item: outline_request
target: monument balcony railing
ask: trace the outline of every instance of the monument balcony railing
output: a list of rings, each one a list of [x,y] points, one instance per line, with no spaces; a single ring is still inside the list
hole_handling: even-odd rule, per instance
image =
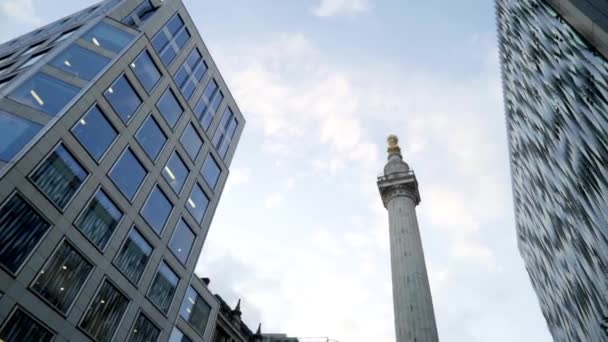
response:
[[[398,178],[409,177],[415,177],[415,174],[413,170],[408,170],[410,171],[402,172],[398,172],[392,173],[389,175],[385,175],[381,173],[379,174],[377,178],[378,182],[381,182],[390,180]]]

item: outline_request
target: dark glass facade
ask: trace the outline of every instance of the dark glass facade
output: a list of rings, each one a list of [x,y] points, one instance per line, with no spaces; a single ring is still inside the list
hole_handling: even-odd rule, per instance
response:
[[[542,311],[555,341],[608,341],[608,60],[578,32],[576,22],[570,23],[551,5],[554,1],[529,1],[497,0],[498,31],[503,77],[504,97],[512,175],[514,202],[519,249],[540,302]],[[599,1],[582,0],[563,3],[577,6],[606,3]],[[594,11],[595,20],[608,21],[599,11]]]

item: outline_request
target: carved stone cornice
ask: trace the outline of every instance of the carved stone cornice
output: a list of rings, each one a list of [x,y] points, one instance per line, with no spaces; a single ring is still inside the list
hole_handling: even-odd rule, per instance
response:
[[[415,178],[411,178],[406,180],[394,182],[378,182],[378,186],[383,202],[384,206],[387,207],[388,203],[393,199],[397,197],[408,197],[412,199],[417,206],[420,202],[420,197],[418,189],[418,185]]]

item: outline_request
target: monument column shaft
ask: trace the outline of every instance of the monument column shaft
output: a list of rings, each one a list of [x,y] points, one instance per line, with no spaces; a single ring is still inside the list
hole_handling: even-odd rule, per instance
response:
[[[438,342],[438,337],[431,295],[420,234],[415,210],[416,204],[413,199],[407,196],[397,196],[389,200],[386,206],[389,216],[389,228],[394,306],[397,342]]]

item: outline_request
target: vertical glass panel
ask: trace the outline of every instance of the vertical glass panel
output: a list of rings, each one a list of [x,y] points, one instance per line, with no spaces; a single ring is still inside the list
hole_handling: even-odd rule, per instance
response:
[[[212,118],[215,113],[219,108],[220,105],[224,98],[224,96],[222,92],[220,90],[213,98],[211,105],[212,110],[211,113],[210,118]],[[209,124],[211,121],[210,119]]]
[[[197,183],[193,188],[193,189],[187,201],[186,206],[188,210],[193,216],[197,222],[201,222],[205,214],[207,207],[209,203],[209,199]]]
[[[21,309],[17,308],[6,322],[0,332],[0,341],[12,342],[23,341],[49,342],[53,340],[54,334],[49,330],[32,318]]]
[[[219,88],[217,83],[215,80],[211,80],[208,84],[204,91],[203,96],[207,99],[209,100],[212,99],[215,93],[218,89]]]
[[[161,74],[147,51],[143,51],[130,65],[130,67],[146,91],[149,93],[154,87],[161,78]]]
[[[120,158],[115,164],[110,172],[109,176],[119,189],[129,200],[133,200],[138,190],[147,174],[146,170],[131,150],[130,148],[127,148]]]
[[[32,180],[43,193],[56,205],[63,210],[80,187],[89,174],[63,145],[59,145],[45,160],[31,176]]]
[[[218,164],[212,156],[213,155],[209,154],[206,159],[201,170],[201,174],[209,186],[214,190],[220,175],[221,170]]]
[[[185,129],[180,139],[181,144],[186,151],[190,158],[194,161],[198,154],[203,143],[201,138],[196,131],[192,124],[189,124]]]
[[[114,26],[104,22],[101,22],[83,35],[83,39],[84,39],[99,47],[115,52],[119,52],[129,44],[133,38],[132,35]]]
[[[172,210],[173,206],[167,197],[157,185],[152,191],[146,203],[141,211],[141,215],[157,234],[160,234]]]
[[[116,265],[133,283],[138,284],[141,277],[145,269],[153,250],[151,246],[136,229],[132,229],[115,260]]]
[[[106,280],[101,287],[99,291],[90,305],[83,319],[79,326],[99,342],[111,341],[114,334],[128,306],[129,302],[128,298],[121,293],[117,288]]]
[[[190,228],[182,218],[178,223],[175,231],[169,244],[169,248],[178,259],[181,263],[185,265],[187,261],[193,244],[195,239],[195,235]]]
[[[191,37],[189,32],[188,29],[184,28],[181,32],[180,31],[175,39],[175,42],[179,49],[183,48]]]
[[[111,105],[115,112],[117,113],[124,123],[127,123],[135,112],[138,109],[142,102],[130,83],[126,78],[125,75],[123,75],[115,81],[113,85],[104,92],[105,97]]]
[[[92,51],[74,44],[70,46],[50,62],[51,65],[79,78],[86,80],[91,80],[109,63],[110,59],[100,55]]]
[[[164,168],[162,172],[163,176],[177,194],[179,194],[184,184],[189,173],[188,169],[183,161],[179,155],[175,152],[174,152]]]
[[[128,339],[129,342],[156,342],[160,334],[160,329],[154,325],[154,323],[144,315],[140,313]]]
[[[169,20],[169,21],[166,26],[169,31],[172,35],[176,35],[179,30],[184,26],[184,24],[180,16],[178,14]]]
[[[0,160],[5,161],[10,161],[38,132],[43,126],[33,122],[6,112],[0,110]]]
[[[153,46],[156,50],[158,52],[162,51],[163,48],[169,44],[169,40],[165,34],[162,30],[153,38],[152,43]]]
[[[170,342],[191,342],[191,340],[184,335],[177,327],[174,327],[170,336],[169,341]]]
[[[84,284],[93,267],[87,260],[68,243],[64,242],[61,246],[55,253],[47,264],[41,269],[32,285],[32,289],[43,297],[53,306],[63,313],[67,313],[69,309],[81,288]]]
[[[11,98],[24,104],[40,110],[51,115],[57,115],[78,92],[79,88],[48,75],[41,73],[37,73],[23,84],[11,94]]]
[[[169,65],[173,60],[176,57],[177,53],[175,49],[171,46],[168,46],[161,54],[161,60],[166,64],[164,65]]]
[[[211,311],[211,308],[195,290],[190,286],[188,289],[183,301],[180,311],[181,317],[185,320],[203,337]]]
[[[99,189],[85,210],[81,215],[76,225],[86,237],[87,237],[99,248],[103,250],[121,219],[123,214],[104,192],[105,191]]]
[[[163,132],[154,118],[150,115],[142,125],[138,131],[136,135],[136,139],[139,143],[142,148],[146,153],[151,160],[155,161],[167,140],[166,136]]]
[[[116,130],[97,106],[93,106],[75,125],[72,129],[73,134],[95,160],[99,162],[109,147],[114,141],[119,133]]]
[[[36,246],[42,237],[50,228],[50,224],[29,205],[19,194],[14,194],[0,209],[0,264],[15,274]]]
[[[183,108],[181,106],[170,88],[168,88],[164,93],[159,100],[156,105],[159,111],[170,127],[174,128],[179,119],[183,112]]]
[[[162,312],[167,313],[171,305],[179,280],[179,278],[167,264],[163,261],[161,264],[159,269],[148,292],[147,296]]]
[[[213,139],[213,143],[221,157],[225,158],[227,152],[234,134],[238,125],[238,123],[231,109],[228,107],[224,113],[222,119]]]

